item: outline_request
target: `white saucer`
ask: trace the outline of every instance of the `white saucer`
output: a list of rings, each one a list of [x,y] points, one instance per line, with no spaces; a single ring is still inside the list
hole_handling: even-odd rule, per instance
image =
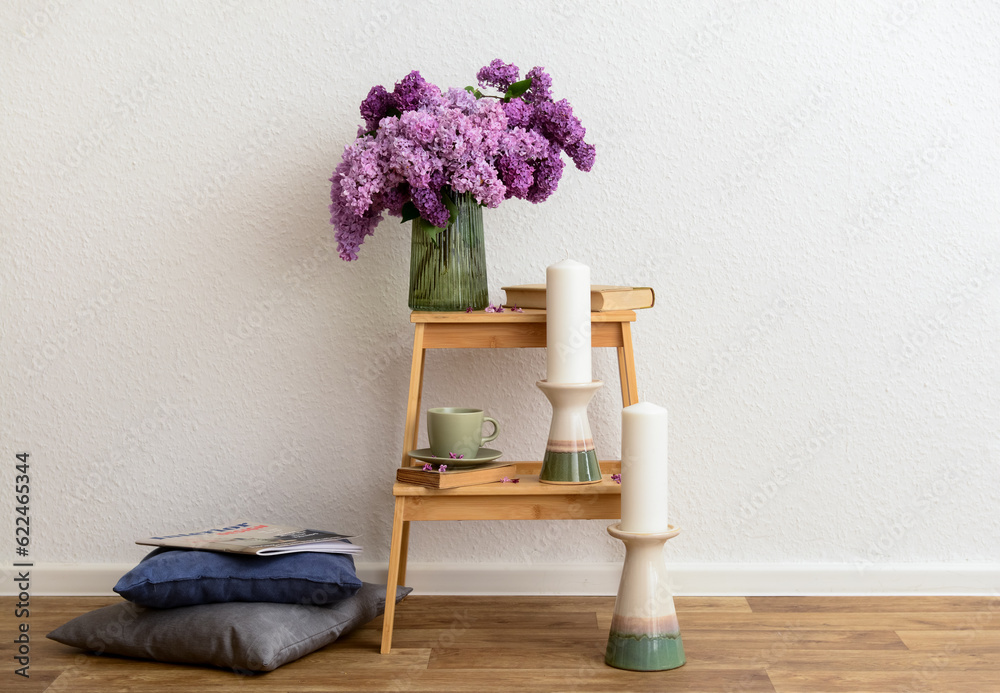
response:
[[[429,448],[414,450],[407,453],[410,457],[421,461],[436,464],[445,464],[449,466],[470,466],[490,462],[499,458],[503,454],[501,451],[487,448],[480,448],[475,457],[458,459],[447,457],[438,457],[434,456]]]

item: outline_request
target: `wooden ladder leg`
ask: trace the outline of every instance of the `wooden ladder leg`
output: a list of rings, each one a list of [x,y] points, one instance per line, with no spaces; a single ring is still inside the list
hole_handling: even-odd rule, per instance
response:
[[[421,323],[415,324],[413,350],[411,360],[411,370],[405,423],[404,442],[401,465],[409,467],[410,461],[408,452],[416,448],[418,438],[419,418],[422,393],[422,383],[426,352],[423,345],[425,324]]]
[[[620,322],[622,333],[622,346],[617,348],[623,407],[626,407],[639,402],[637,390],[635,365],[631,333],[630,322]]]
[[[381,654],[389,654],[391,646],[396,602],[396,590],[399,580],[400,568],[405,560],[403,556],[403,534],[405,503],[405,497],[396,497],[390,552],[385,601],[383,629],[381,645]]]
[[[408,547],[410,528],[410,521],[403,520],[400,557],[397,581],[399,585],[405,585],[408,553]]]

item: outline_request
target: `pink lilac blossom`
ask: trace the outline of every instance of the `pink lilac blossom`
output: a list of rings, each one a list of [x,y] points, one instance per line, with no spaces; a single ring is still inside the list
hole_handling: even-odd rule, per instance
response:
[[[590,171],[594,163],[595,147],[583,141],[585,130],[566,99],[555,103],[551,97],[551,77],[539,66],[527,73],[532,82],[523,97],[506,100],[453,88],[444,93],[414,70],[396,84],[391,93],[381,86],[371,88],[360,109],[366,128],[359,128],[356,140],[347,148],[332,177],[330,213],[341,258],[354,261],[361,243],[376,229],[385,210],[392,216],[402,216],[409,202],[427,223],[444,228],[451,222],[444,195],[467,192],[481,205],[492,208],[513,196],[538,204],[556,190],[565,165],[561,155],[564,151],[580,171]],[[477,73],[480,83],[505,91],[518,79],[518,67],[496,59]]]
[[[360,110],[361,114],[365,121],[368,130],[372,131],[377,128],[382,118],[386,116],[390,106],[392,105],[392,96],[380,85],[375,85],[370,91],[368,95],[361,105]]]
[[[414,70],[396,84],[392,96],[393,105],[401,112],[416,110],[420,108],[438,106],[443,102],[440,90],[432,84],[425,81],[418,71]]]
[[[551,100],[551,87],[552,81],[551,76],[546,73],[543,67],[535,66],[527,73],[526,78],[530,78],[532,82],[528,91],[525,95],[525,101],[532,104],[538,104]]]
[[[507,117],[508,126],[512,128],[518,127],[523,128],[529,127],[531,121],[531,117],[534,109],[521,98],[517,97],[501,105]]]
[[[481,68],[477,74],[478,83],[481,87],[492,86],[502,92],[506,92],[513,83],[519,80],[519,68],[513,64],[507,64],[499,59],[494,59],[489,65]]]

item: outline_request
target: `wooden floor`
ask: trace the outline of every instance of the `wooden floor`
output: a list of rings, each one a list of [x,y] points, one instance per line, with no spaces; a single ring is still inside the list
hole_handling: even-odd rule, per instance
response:
[[[11,632],[0,633],[0,690],[86,693],[212,691],[287,691],[291,692],[364,691],[642,691],[767,692],[788,693],[932,691],[991,693],[1000,691],[1000,598],[901,597],[831,598],[679,598],[675,599],[688,663],[677,670],[653,673],[624,672],[604,666],[603,657],[614,599],[599,597],[410,597],[398,606],[393,654],[379,655],[380,619],[320,651],[268,674],[245,677],[217,669],[87,655],[39,636],[78,614],[117,601],[109,598],[31,598],[31,681],[13,676]],[[11,624],[13,598],[2,598],[3,624]]]

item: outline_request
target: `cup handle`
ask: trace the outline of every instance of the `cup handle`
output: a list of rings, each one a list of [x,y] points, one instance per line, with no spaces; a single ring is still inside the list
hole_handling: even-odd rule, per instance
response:
[[[483,418],[484,422],[488,422],[493,423],[494,429],[491,435],[482,439],[481,447],[485,446],[485,444],[494,440],[498,436],[499,432],[499,425],[497,421],[493,418],[484,416]]]

